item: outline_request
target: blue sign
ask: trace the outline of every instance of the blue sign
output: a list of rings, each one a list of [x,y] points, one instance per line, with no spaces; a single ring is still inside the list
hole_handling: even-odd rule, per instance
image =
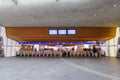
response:
[[[75,45],[80,44],[103,44],[105,42],[99,42],[95,41],[91,42],[93,41],[89,41],[87,42],[17,42],[20,44],[53,44],[57,45],[68,44],[77,44]]]

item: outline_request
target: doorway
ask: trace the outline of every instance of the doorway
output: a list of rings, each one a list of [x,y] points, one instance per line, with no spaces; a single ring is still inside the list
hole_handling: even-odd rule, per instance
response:
[[[3,39],[4,38],[0,37],[0,57],[3,57],[4,55],[3,44]]]

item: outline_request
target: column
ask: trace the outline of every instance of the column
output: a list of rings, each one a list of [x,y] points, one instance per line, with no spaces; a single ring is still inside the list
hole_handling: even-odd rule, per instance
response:
[[[108,41],[108,52],[110,57],[116,57],[118,49],[118,39],[120,36],[120,28],[118,26],[116,29],[116,33],[115,37]]]

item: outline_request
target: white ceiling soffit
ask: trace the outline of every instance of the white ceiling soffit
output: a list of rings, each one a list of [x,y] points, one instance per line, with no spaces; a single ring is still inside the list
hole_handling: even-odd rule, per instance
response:
[[[42,27],[48,26],[46,27],[59,27],[63,26],[68,27],[72,26],[73,27],[110,27],[119,26],[120,24],[120,0],[0,0],[0,25],[3,25],[9,27],[13,26],[14,27],[31,27],[35,26]]]

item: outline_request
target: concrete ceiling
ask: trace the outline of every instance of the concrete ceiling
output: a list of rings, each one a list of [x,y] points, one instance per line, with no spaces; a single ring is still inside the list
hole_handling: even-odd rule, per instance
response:
[[[83,27],[110,27],[119,26],[120,24],[120,0],[0,0],[0,25],[2,25],[8,27],[30,27],[36,26],[41,27],[46,27],[44,26],[51,27],[58,27],[65,26],[70,27],[68,26]]]

